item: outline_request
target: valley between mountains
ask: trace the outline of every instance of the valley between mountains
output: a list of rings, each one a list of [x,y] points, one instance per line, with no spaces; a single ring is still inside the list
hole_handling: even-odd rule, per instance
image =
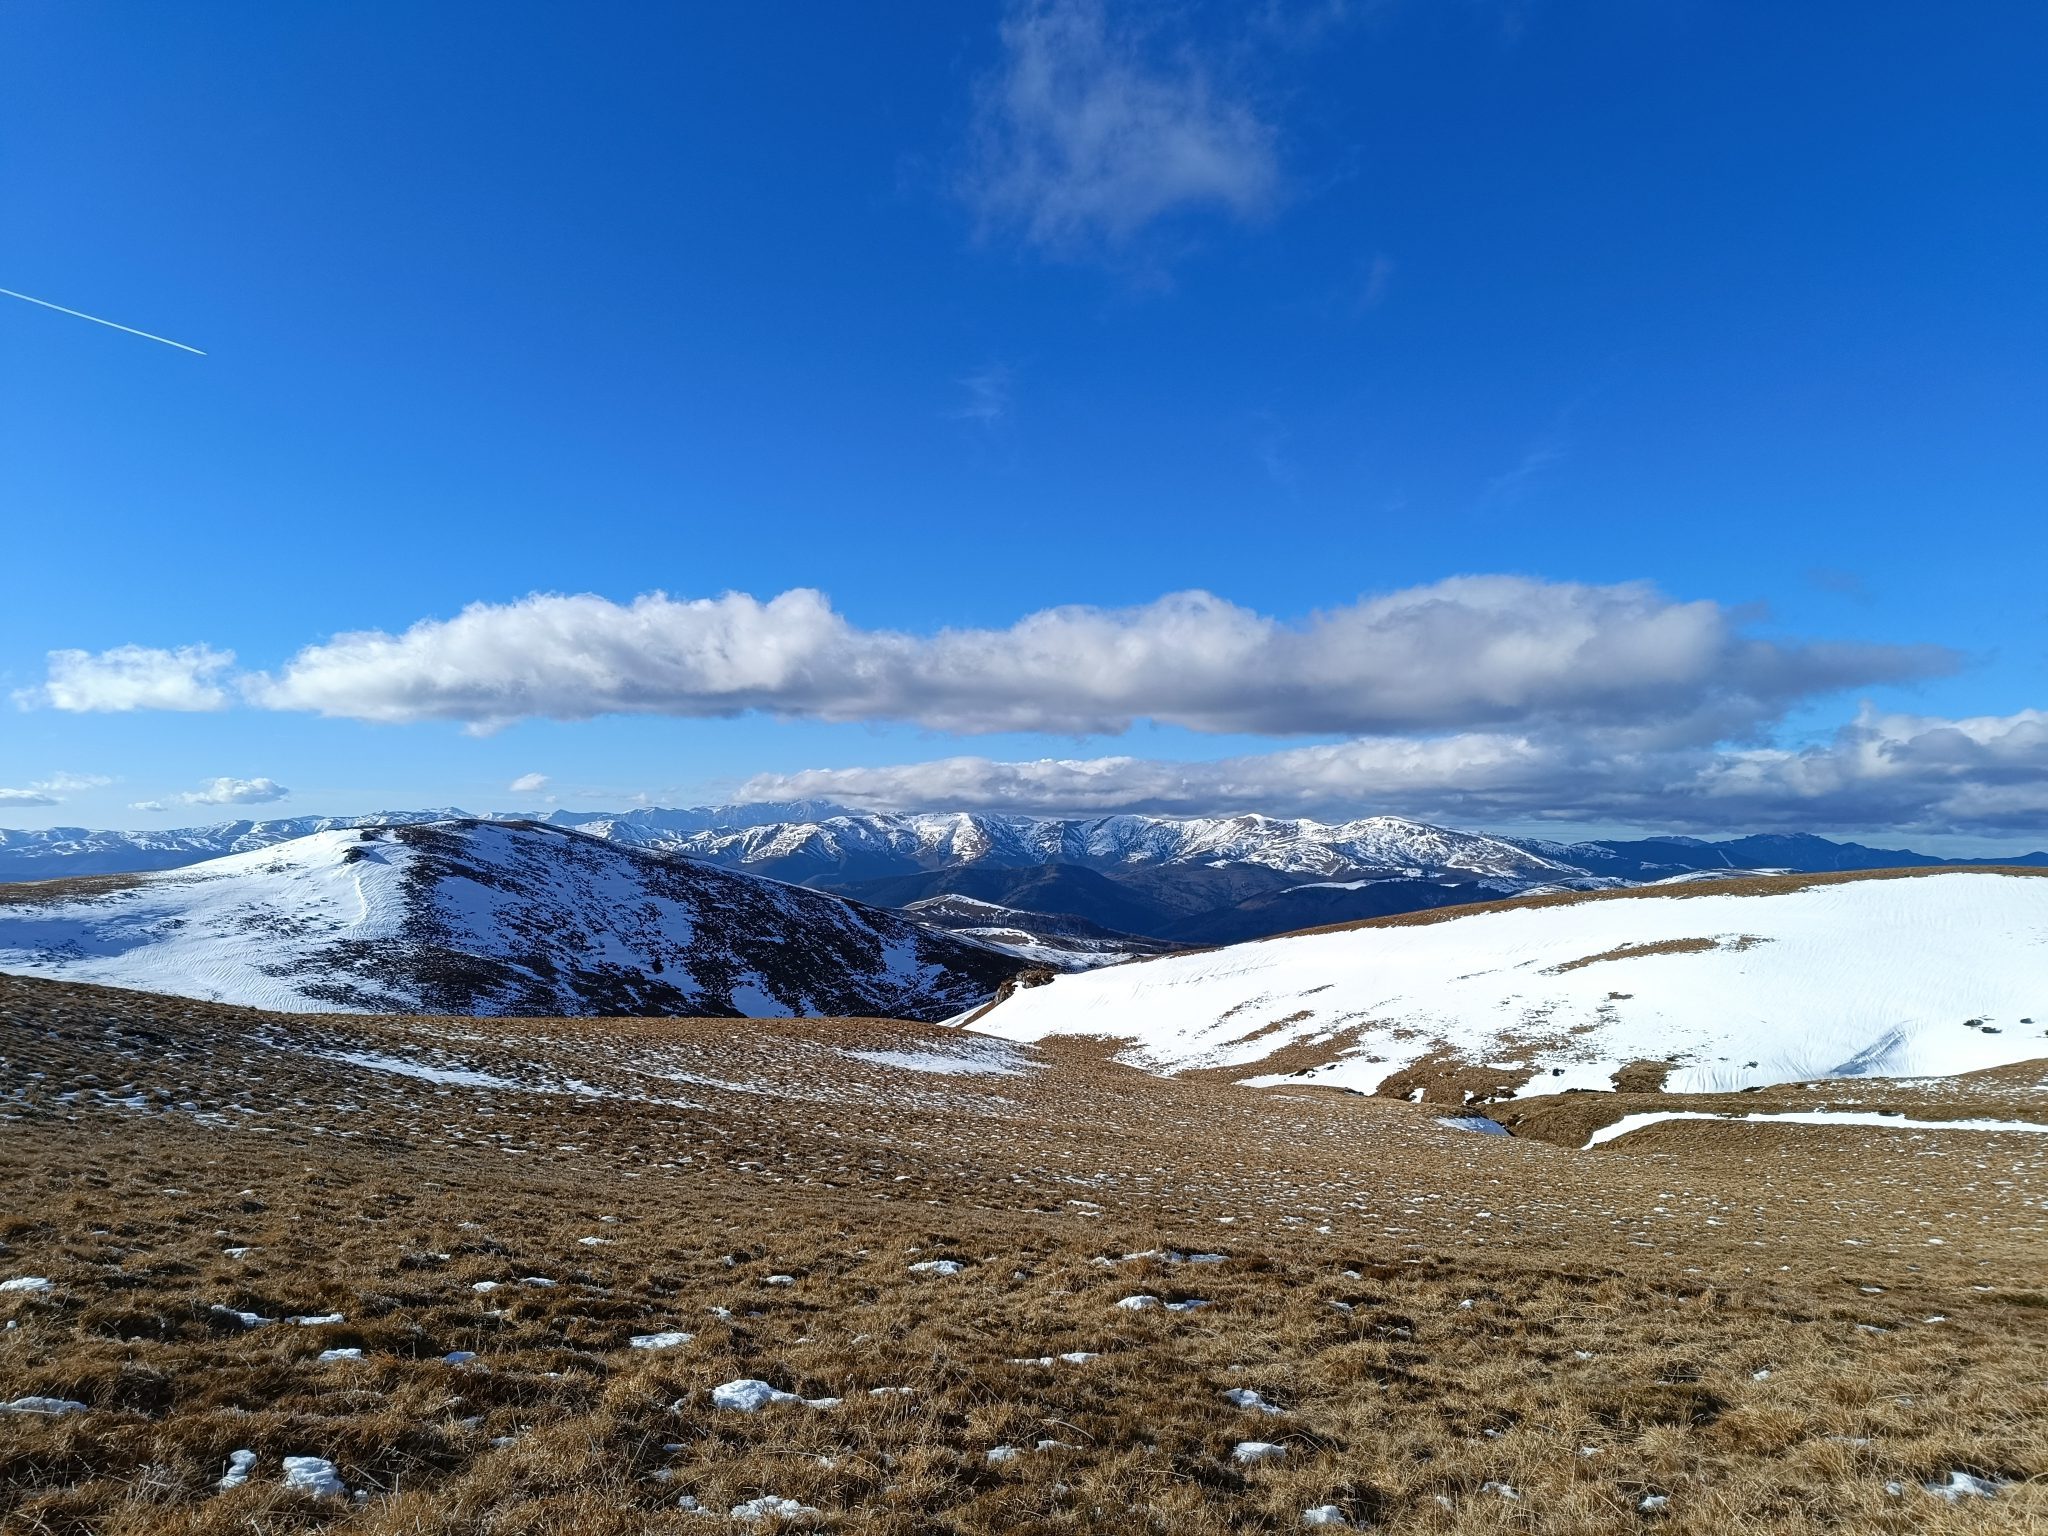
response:
[[[65,1533],[846,1531],[1214,1533],[1328,1528],[1441,1533],[1986,1533],[2048,1528],[2048,873],[2030,864],[1784,873],[1635,866],[1633,875],[1411,822],[1328,837],[1220,821],[1120,842],[1100,830],[1004,866],[954,818],[875,860],[937,860],[893,875],[806,834],[724,827],[722,861],[534,820],[411,817],[304,829],[160,870],[75,870],[0,891],[0,1527]],[[1489,887],[1489,898],[1206,947],[951,890],[912,894],[933,873],[1214,893],[1207,881],[1355,874],[1372,838],[1387,882]],[[836,883],[908,880],[900,908],[791,880],[797,858],[828,862]]]

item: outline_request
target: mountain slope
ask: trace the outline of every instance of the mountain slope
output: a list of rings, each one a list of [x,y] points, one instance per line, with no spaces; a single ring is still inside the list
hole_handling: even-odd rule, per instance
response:
[[[906,916],[1009,952],[1036,964],[1065,969],[1085,969],[1173,951],[1173,945],[1122,933],[1074,916],[1025,911],[957,894],[944,894],[909,903],[902,909]]]
[[[535,824],[464,821],[329,831],[172,873],[0,889],[0,969],[290,1010],[338,1008],[376,1012],[484,1014],[867,1015],[931,1019],[969,1005],[1022,967],[1022,961],[903,918],[827,895],[624,848]]]
[[[1296,935],[1078,975],[1012,993],[972,1022],[975,1030],[1023,1042],[1061,1033],[1103,1035],[1129,1042],[1120,1059],[1159,1070],[1285,1068],[1309,1081],[1373,1092],[1419,1067],[1483,1069],[1478,1091],[1606,1089],[1630,1062],[1673,1062],[1669,1087],[1681,1091],[1721,1090],[1822,1075],[1954,1073],[2048,1055],[2048,879],[2029,872],[1938,872],[1910,876],[1763,878],[1513,902]]]

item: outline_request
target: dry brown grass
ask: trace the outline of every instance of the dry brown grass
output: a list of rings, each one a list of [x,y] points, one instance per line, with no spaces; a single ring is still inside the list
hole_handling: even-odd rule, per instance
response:
[[[146,875],[131,873],[65,877],[38,881],[0,882],[0,905],[29,905],[93,899],[134,887],[144,882]]]
[[[1683,938],[1637,944],[1624,944],[1599,953],[1581,957],[1546,968],[1542,974],[1560,975],[1601,963],[1654,955],[1712,952],[1721,946],[1718,940],[1711,938]],[[1741,947],[1748,948],[1761,941],[1752,939]]]
[[[1869,1135],[1663,1127],[1593,1153],[1444,1130],[1431,1110],[1358,1096],[1143,1077],[1080,1042],[1018,1053],[1018,1076],[939,1076],[846,1053],[975,1048],[941,1030],[873,1021],[589,1021],[282,1017],[107,990],[0,978],[0,1274],[49,1276],[50,1293],[0,1295],[0,1393],[75,1397],[90,1411],[61,1418],[0,1417],[0,1529],[25,1532],[635,1533],[726,1528],[676,1507],[686,1493],[714,1512],[766,1493],[814,1506],[819,1528],[864,1532],[1294,1531],[1306,1507],[1337,1503],[1360,1525],[1397,1532],[2013,1532],[2048,1526],[2048,1314],[2040,1294],[2048,1178],[2039,1137],[1979,1137],[1940,1148]],[[279,1487],[281,1456],[328,1456],[365,1501],[320,1503]],[[375,1053],[517,1079],[523,1089],[437,1083],[341,1063],[338,1052]],[[713,1410],[709,1388],[743,1375],[840,1406]],[[1957,1469],[2010,1481],[1996,1499],[1946,1504],[1918,1488]],[[1237,1467],[1230,1448],[1252,1438],[1286,1445],[1282,1462]],[[212,1486],[236,1448],[262,1457],[247,1487]],[[1117,1309],[1133,1293],[1212,1303],[1192,1312]],[[1226,1405],[1228,1388],[1250,1387],[1286,1410],[1271,1417]],[[632,1350],[629,1337],[670,1328],[695,1334],[676,1350]],[[1121,1256],[1156,1249],[1227,1254],[1213,1265]],[[1962,1094],[2026,1099],[2025,1072]],[[950,1278],[910,1273],[909,1264],[946,1256],[967,1266]],[[281,1320],[244,1330],[215,1305]],[[361,1347],[361,1362],[317,1364],[329,1347]],[[280,1319],[334,1311],[344,1322],[300,1328]],[[1016,1362],[1093,1351],[1085,1364]]]

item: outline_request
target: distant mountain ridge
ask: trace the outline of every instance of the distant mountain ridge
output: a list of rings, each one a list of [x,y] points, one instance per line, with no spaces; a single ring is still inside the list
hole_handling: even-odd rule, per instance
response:
[[[1491,899],[1542,889],[1595,889],[1723,870],[1834,871],[1972,863],[1797,834],[1762,834],[1714,841],[1683,837],[1558,842],[1457,830],[1387,815],[1334,823],[1260,816],[1173,817],[1127,814],[1075,819],[1008,814],[855,812],[825,801],[472,818],[451,809],[235,822],[158,832],[0,831],[0,881],[167,869],[324,832],[449,820],[530,820],[623,847],[682,857],[898,909],[952,894],[1039,917],[1070,918],[1116,933],[1171,944],[1229,943],[1313,925]],[[2048,866],[2048,853],[2034,852],[1996,862]],[[1058,931],[1039,923],[1034,944]]]

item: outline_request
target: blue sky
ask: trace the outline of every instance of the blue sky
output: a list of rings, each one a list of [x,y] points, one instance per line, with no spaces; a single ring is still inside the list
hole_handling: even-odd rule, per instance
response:
[[[0,18],[0,285],[203,348],[205,357],[0,298],[0,452],[8,573],[0,644],[0,824],[140,825],[431,804],[612,806],[813,792],[873,805],[1416,814],[1490,826],[1850,832],[1960,848],[2048,835],[2048,476],[2047,107],[2048,17],[2020,3],[1976,7],[1968,26],[1923,6],[1459,3],[821,7],[85,6],[27,0]]]

